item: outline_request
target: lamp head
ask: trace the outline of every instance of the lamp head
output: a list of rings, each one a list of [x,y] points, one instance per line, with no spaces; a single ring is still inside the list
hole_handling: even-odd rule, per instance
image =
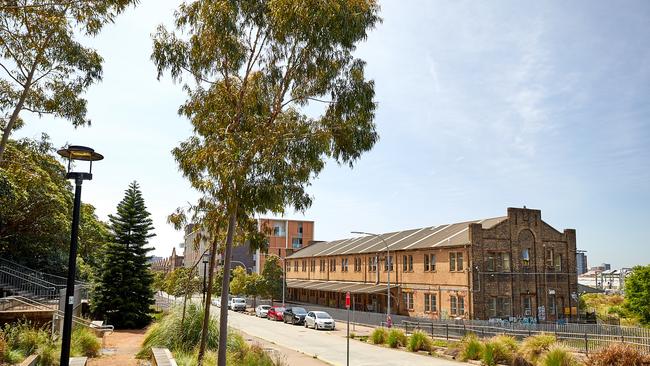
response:
[[[92,180],[92,162],[102,160],[104,157],[100,154],[95,152],[94,149],[88,147],[77,145],[69,145],[58,150],[57,153],[68,161],[66,179]],[[73,161],[85,161],[89,162],[89,167],[88,172],[72,172],[73,165],[72,164]]]

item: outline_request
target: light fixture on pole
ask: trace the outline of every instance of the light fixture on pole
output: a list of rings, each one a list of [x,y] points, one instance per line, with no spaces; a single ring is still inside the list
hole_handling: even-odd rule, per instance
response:
[[[70,250],[69,254],[68,271],[65,300],[64,319],[60,360],[60,365],[67,365],[69,364],[72,323],[74,300],[76,268],[76,259],[78,243],[78,233],[81,199],[81,191],[83,180],[92,180],[92,162],[102,160],[103,156],[87,146],[70,145],[57,151],[59,155],[68,160],[67,168],[66,179],[74,179],[75,183],[75,191],[72,221]],[[72,171],[73,167],[73,161],[85,161],[89,162],[89,168],[87,172]]]
[[[207,265],[210,260],[210,253],[208,249],[203,255],[202,259],[203,265],[203,303],[205,307],[205,303],[207,291],[207,275],[206,273]]]
[[[392,322],[390,314],[391,308],[391,303],[390,298],[391,300],[390,287],[390,273],[392,269],[392,261],[390,256],[389,245],[380,234],[369,233],[369,232],[352,231],[351,233],[377,237],[384,243],[386,249],[387,255],[386,259],[387,279],[387,315],[386,322],[387,328],[392,328]],[[377,266],[377,271],[379,271],[379,266]]]

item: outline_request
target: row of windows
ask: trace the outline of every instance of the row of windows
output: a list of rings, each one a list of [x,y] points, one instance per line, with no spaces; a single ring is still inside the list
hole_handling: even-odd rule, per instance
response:
[[[465,312],[465,298],[462,296],[450,296],[449,305],[450,315],[463,315]],[[430,293],[425,293],[423,298],[424,306],[424,312],[437,312],[437,299],[436,294]],[[414,308],[414,297],[413,293],[409,292],[405,292],[402,294],[403,303],[406,309],[412,311]]]
[[[450,271],[463,271],[463,252],[451,252],[449,261],[450,267]],[[424,254],[423,266],[424,272],[431,272],[436,271],[436,254]],[[402,272],[414,272],[414,266],[413,255],[402,255]],[[367,266],[369,272],[376,272],[378,267],[378,259],[377,255],[369,258]],[[354,257],[354,272],[362,272],[362,257]],[[394,271],[393,260],[392,254],[384,264],[384,271]],[[340,260],[341,272],[348,272],[349,258],[344,258]],[[336,272],[337,268],[337,258],[330,259],[328,268],[330,272]],[[319,272],[325,272],[327,269],[326,265],[327,261],[322,258],[319,263]],[[316,260],[312,259],[310,262],[310,272],[315,272]],[[300,260],[295,260],[293,264],[293,270],[298,272]],[[307,260],[302,259],[302,270],[304,273],[307,269]],[[287,267],[287,271],[292,271],[291,263]]]

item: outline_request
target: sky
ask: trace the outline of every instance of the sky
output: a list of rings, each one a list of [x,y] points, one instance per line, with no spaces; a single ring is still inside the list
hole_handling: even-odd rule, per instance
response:
[[[370,32],[367,40],[359,45],[355,55],[367,61],[366,75],[375,81],[377,107],[376,122],[381,141],[351,169],[331,161],[308,189],[315,202],[305,213],[287,212],[287,218],[315,220],[315,239],[332,240],[351,236],[350,231],[386,232],[505,215],[507,207],[541,208],[543,220],[558,229],[576,228],[578,249],[587,250],[590,266],[605,262],[621,267],[650,263],[650,238],[644,228],[650,221],[650,1],[549,1],[541,2],[495,1],[380,1],[383,22]],[[67,143],[91,146],[106,157],[93,167],[94,179],[84,184],[82,201],[95,205],[102,220],[113,213],[130,181],[138,181],[155,224],[154,255],[168,256],[184,237],[165,222],[169,212],[198,198],[179,172],[169,151],[192,133],[190,123],[176,113],[186,97],[185,92],[167,76],[158,81],[150,56],[152,47],[151,35],[159,23],[170,25],[179,1],[142,0],[94,38],[84,40],[84,44],[97,49],[105,59],[103,81],[91,87],[86,94],[92,126],[74,129],[68,121],[24,115],[27,124],[11,137],[38,137],[45,131],[57,147]]]

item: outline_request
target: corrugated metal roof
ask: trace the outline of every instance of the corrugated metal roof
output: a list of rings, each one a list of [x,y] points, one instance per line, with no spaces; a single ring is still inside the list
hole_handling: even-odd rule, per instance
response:
[[[356,282],[338,281],[303,280],[293,280],[287,279],[287,287],[292,288],[338,292],[365,293],[373,293],[387,291],[387,286],[383,284],[365,283]],[[391,285],[391,288],[395,288],[400,287],[400,285]]]
[[[390,250],[398,251],[400,250],[455,246],[459,246],[469,244],[469,237],[468,232],[469,224],[476,223],[482,224],[483,228],[489,228],[507,219],[507,216],[499,217],[422,228],[381,234],[381,239],[376,236],[362,236],[326,242],[315,243],[296,252],[287,258],[292,259],[319,256],[329,256],[351,254],[364,254],[384,251],[387,243]]]

